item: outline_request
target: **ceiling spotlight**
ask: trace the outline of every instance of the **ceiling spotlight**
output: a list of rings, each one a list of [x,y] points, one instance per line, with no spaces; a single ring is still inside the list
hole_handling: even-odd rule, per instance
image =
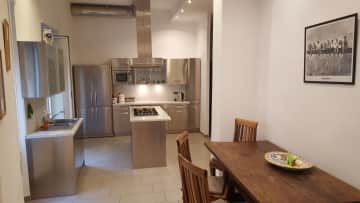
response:
[[[187,3],[190,4],[192,3],[192,0],[187,0]]]
[[[175,19],[178,19],[179,17],[179,15],[177,15],[176,14]]]
[[[182,13],[184,13],[184,9],[182,7],[180,11]]]

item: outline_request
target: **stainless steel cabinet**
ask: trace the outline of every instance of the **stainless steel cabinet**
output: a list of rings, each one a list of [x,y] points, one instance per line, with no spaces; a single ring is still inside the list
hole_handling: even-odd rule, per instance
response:
[[[189,60],[187,59],[168,59],[167,62],[167,75],[166,73],[167,79],[167,84],[176,85],[185,85],[187,82],[188,68],[189,64]]]
[[[188,105],[189,112],[188,123],[188,130],[192,132],[198,132],[200,129],[200,104],[197,104],[196,103]]]
[[[32,198],[41,198],[57,196],[72,195],[77,193],[77,188],[80,170],[84,163],[83,141],[82,137],[81,126],[75,136],[45,137],[44,138],[30,139],[26,139],[27,156],[29,163],[29,171],[31,195]]]
[[[22,91],[23,97],[28,98],[45,98],[59,93],[65,91],[64,63],[64,55],[62,50],[54,46],[49,45],[43,42],[18,42],[19,50],[20,68],[22,84]]]
[[[179,104],[175,105],[173,104],[169,104],[167,105],[163,105],[164,110],[168,113],[171,118],[171,120],[172,121],[168,122],[168,132],[171,133],[177,133],[186,130],[188,130],[188,105],[184,104]]]
[[[129,115],[129,107],[127,106],[114,106],[113,109],[114,132],[115,136],[131,135],[131,125]]]

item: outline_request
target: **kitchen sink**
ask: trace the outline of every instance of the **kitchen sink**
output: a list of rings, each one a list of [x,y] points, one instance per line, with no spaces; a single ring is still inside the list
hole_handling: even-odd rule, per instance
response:
[[[71,126],[75,125],[78,120],[79,119],[74,118],[76,119],[56,119],[51,122],[52,125],[57,126]]]
[[[76,123],[77,123],[78,119],[56,119],[49,123],[49,128],[45,131],[55,131],[60,130],[58,131],[65,130],[69,130],[73,128]]]

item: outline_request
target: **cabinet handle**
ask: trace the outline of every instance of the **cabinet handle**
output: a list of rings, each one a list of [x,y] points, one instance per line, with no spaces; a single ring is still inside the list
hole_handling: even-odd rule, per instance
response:
[[[124,115],[128,115],[130,113],[128,112],[123,112],[120,114]]]
[[[179,110],[177,110],[176,113],[183,113],[183,111]]]

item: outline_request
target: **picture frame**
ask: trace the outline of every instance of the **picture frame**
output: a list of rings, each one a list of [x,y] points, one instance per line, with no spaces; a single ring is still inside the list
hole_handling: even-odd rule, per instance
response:
[[[5,87],[4,74],[2,64],[2,53],[0,49],[0,120],[2,120],[6,114],[6,108],[5,91]]]
[[[304,83],[314,83],[337,84],[354,85],[355,83],[356,64],[357,44],[358,22],[358,13],[331,20],[313,25],[305,27],[304,60],[304,73],[303,77]]]
[[[10,43],[10,30],[8,21],[5,18],[2,23],[3,30],[4,46],[5,63],[6,67],[6,71],[10,71],[11,69],[11,60]]]

